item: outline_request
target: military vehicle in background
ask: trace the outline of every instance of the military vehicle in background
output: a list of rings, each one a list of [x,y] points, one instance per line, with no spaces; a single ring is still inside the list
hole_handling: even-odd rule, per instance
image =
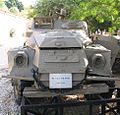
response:
[[[112,114],[118,115],[120,106],[118,95],[119,88],[115,86],[115,82],[118,78],[113,77],[112,70],[116,57],[117,48],[116,44],[119,43],[115,38],[115,47],[109,48],[110,44],[108,46],[107,42],[104,42],[108,47],[106,47],[97,41],[96,45],[88,36],[87,25],[85,21],[66,20],[63,18],[56,21],[51,17],[35,17],[34,20],[34,28],[32,32],[29,36],[26,42],[22,48],[15,48],[8,51],[9,72],[7,77],[12,78],[12,84],[14,88],[14,92],[16,100],[21,106],[21,115],[26,115],[30,113],[37,115],[79,115],[94,115],[99,114],[104,115],[114,113]],[[112,59],[110,58],[112,53]]]
[[[120,36],[112,36],[98,35],[97,37],[96,35],[96,40],[94,40],[94,43],[100,44],[110,50],[111,50],[111,62],[112,72],[115,74],[119,74],[120,72],[120,68],[119,70],[120,66]]]

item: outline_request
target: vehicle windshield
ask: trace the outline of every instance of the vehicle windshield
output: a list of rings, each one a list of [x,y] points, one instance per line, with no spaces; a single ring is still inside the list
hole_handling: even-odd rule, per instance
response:
[[[52,29],[53,27],[53,21],[52,17],[35,17],[34,20],[34,28],[37,29]]]

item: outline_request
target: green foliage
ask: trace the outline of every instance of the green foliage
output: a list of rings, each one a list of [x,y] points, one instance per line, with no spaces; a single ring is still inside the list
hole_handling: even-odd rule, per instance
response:
[[[8,10],[8,9],[5,4],[3,0],[0,0],[0,9],[2,9],[6,11]]]
[[[31,6],[25,9],[27,13],[27,18],[32,18],[37,16],[38,15],[38,11],[36,10],[37,9]]]
[[[77,0],[38,0],[38,1],[35,7],[34,6],[34,11],[33,11],[31,16],[31,12],[30,10],[29,17],[33,16],[31,17],[33,17],[37,15],[42,16],[48,16],[49,14],[54,15],[55,15],[55,12],[59,12],[61,8],[65,8],[67,12],[67,16],[68,18],[70,14],[72,9],[76,7],[77,5]]]
[[[8,8],[8,10],[9,8],[11,12],[14,12],[18,11],[16,9],[16,7],[19,11],[20,13],[24,8],[24,7],[21,1],[20,3],[18,0],[8,0],[4,2],[6,3],[5,4]],[[15,10],[16,10],[16,11],[13,11]],[[11,9],[12,9],[12,10],[11,11]]]
[[[88,23],[90,30],[94,31],[98,29],[98,28],[102,30],[106,29],[108,31],[113,32],[120,28],[120,0],[38,0],[38,1],[35,7],[30,10],[28,16],[31,17],[40,16],[44,15],[45,16],[51,14],[53,17],[55,14],[55,12],[59,12],[61,8],[62,8],[66,9],[67,13],[67,18],[77,20],[84,20]]]
[[[0,8],[2,8],[4,3],[3,1],[0,1]]]
[[[115,30],[120,28],[120,17],[119,19],[120,13],[120,0],[84,0],[79,3],[79,7],[73,9],[71,15],[71,19],[78,19],[87,21],[87,22],[90,26],[90,28],[94,31],[99,28],[99,29],[103,30],[106,29],[111,32],[114,32]]]

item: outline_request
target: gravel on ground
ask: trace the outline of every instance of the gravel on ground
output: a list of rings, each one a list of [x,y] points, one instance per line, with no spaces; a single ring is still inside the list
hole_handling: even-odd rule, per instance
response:
[[[19,105],[18,107],[14,100],[14,97],[13,88],[11,84],[11,79],[5,78],[1,78],[2,75],[7,73],[7,69],[6,68],[2,68],[1,70],[0,68],[0,115],[19,115],[19,111],[18,113],[19,109]]]

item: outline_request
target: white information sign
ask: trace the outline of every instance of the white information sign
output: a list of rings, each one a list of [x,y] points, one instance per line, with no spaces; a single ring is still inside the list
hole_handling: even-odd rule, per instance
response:
[[[55,73],[51,74],[49,74],[49,88],[51,89],[64,88],[64,89],[67,88],[72,88],[72,74],[66,73],[65,74],[61,73],[60,74],[58,73],[53,74]]]

